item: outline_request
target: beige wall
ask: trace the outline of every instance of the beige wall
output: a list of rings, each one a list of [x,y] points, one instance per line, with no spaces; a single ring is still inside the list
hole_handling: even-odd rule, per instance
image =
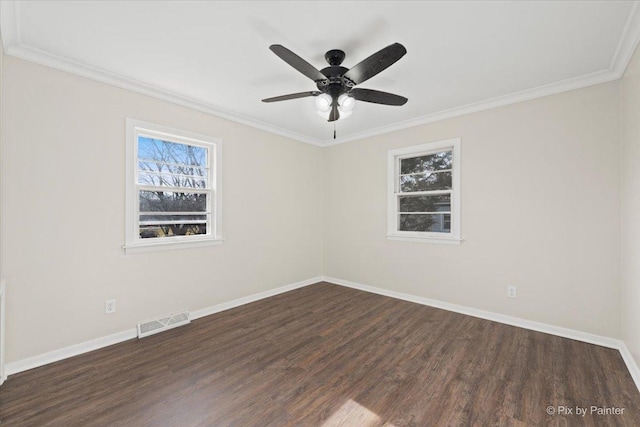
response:
[[[185,309],[194,310],[321,275],[321,268],[321,149],[185,108],[10,57],[4,57],[4,127],[3,131],[4,215],[5,272],[8,288],[7,363],[135,327],[136,322]],[[125,116],[221,138],[223,142],[223,235],[226,240],[222,246],[124,255]],[[104,301],[113,298],[117,300],[117,313],[104,315]]]
[[[618,82],[613,82],[451,119],[327,148],[325,154],[324,274],[341,279],[611,337],[620,337],[620,259],[621,255],[620,210],[620,153],[618,111]],[[458,246],[390,241],[386,239],[386,204],[387,150],[455,137],[462,138],[462,243]],[[518,299],[508,299],[506,285],[517,285]]]
[[[183,309],[194,310],[320,275],[324,275],[611,337],[624,336],[636,358],[640,352],[637,338],[639,281],[637,239],[625,238],[625,303],[621,303],[621,181],[619,82],[605,84],[322,149],[137,94],[6,56],[3,65],[3,100],[2,157],[5,266],[9,294],[7,342],[7,363],[132,328],[138,321]],[[225,244],[217,247],[124,255],[124,122],[125,116],[223,138],[223,216]],[[390,149],[461,136],[462,142],[462,245],[456,246],[398,242],[386,240],[386,153]],[[640,185],[640,174],[631,167],[640,154],[636,120],[622,120],[625,155],[625,227],[637,236],[639,203],[632,196]],[[638,53],[621,86],[623,117],[637,117],[639,109]],[[118,309],[114,315],[103,315],[105,299],[116,298]],[[506,298],[506,285],[518,286],[518,299]],[[625,307],[624,327],[621,332],[621,304]]]
[[[623,252],[622,285],[622,331],[623,339],[636,361],[640,366],[640,48],[635,53],[620,84],[621,112],[621,129],[623,173],[622,200]]]

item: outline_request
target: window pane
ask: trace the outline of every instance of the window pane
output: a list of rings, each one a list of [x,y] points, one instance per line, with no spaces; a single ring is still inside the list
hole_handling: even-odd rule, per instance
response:
[[[404,231],[434,232],[451,233],[451,214],[400,214],[399,230]]]
[[[451,194],[443,194],[445,195],[425,196],[399,196],[399,211],[402,212],[451,212]]]
[[[452,178],[451,171],[446,171],[448,172],[427,173],[416,175],[406,175],[400,176],[400,191],[403,192],[428,191],[435,190],[448,190],[452,188]]]
[[[207,165],[207,148],[172,142],[142,136],[138,137],[138,184],[148,185],[169,186],[192,188],[206,188],[208,170]]]
[[[176,236],[203,235],[207,233],[207,227],[206,220],[202,222],[192,223],[185,223],[179,222],[168,224],[140,224],[139,233],[141,239],[158,238]]]
[[[206,212],[207,208],[207,194],[186,193],[154,191],[139,191],[139,212]]]
[[[206,166],[207,148],[180,143],[171,142],[163,140],[151,138],[143,136],[139,136],[138,141],[138,158],[154,160],[183,165],[202,166]]]
[[[448,169],[452,169],[452,151],[445,151],[422,156],[403,159],[401,161],[401,174],[421,173],[430,171]]]

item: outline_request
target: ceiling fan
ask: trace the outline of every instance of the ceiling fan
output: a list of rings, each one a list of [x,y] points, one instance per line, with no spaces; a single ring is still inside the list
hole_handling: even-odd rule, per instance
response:
[[[330,65],[320,71],[292,51],[279,44],[270,45],[269,49],[291,66],[315,82],[318,90],[296,93],[263,99],[263,102],[274,102],[307,97],[316,97],[316,105],[318,113],[326,117],[329,122],[333,122],[343,117],[350,115],[356,100],[371,103],[400,106],[405,104],[409,99],[398,95],[380,91],[355,87],[381,72],[399,60],[407,51],[401,43],[395,43],[380,50],[349,69],[341,66],[346,54],[340,49],[333,49],[326,52],[325,59]]]

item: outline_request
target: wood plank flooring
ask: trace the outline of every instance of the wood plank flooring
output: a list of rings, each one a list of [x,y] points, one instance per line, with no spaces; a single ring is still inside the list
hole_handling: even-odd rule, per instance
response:
[[[11,376],[0,389],[0,426],[375,426],[640,426],[640,395],[617,351],[321,282],[320,283],[194,321],[189,325],[140,340],[134,340]],[[591,415],[591,406],[625,408],[622,415]],[[574,414],[549,415],[546,408],[571,407]],[[575,414],[575,407],[588,408],[585,417]]]

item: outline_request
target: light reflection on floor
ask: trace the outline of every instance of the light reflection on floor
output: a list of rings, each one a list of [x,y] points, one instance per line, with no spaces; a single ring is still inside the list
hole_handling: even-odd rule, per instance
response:
[[[347,426],[370,427],[382,425],[382,421],[379,416],[365,407],[350,399],[349,399],[328,419],[323,423],[321,427]],[[395,427],[392,423],[385,423],[383,427]]]

